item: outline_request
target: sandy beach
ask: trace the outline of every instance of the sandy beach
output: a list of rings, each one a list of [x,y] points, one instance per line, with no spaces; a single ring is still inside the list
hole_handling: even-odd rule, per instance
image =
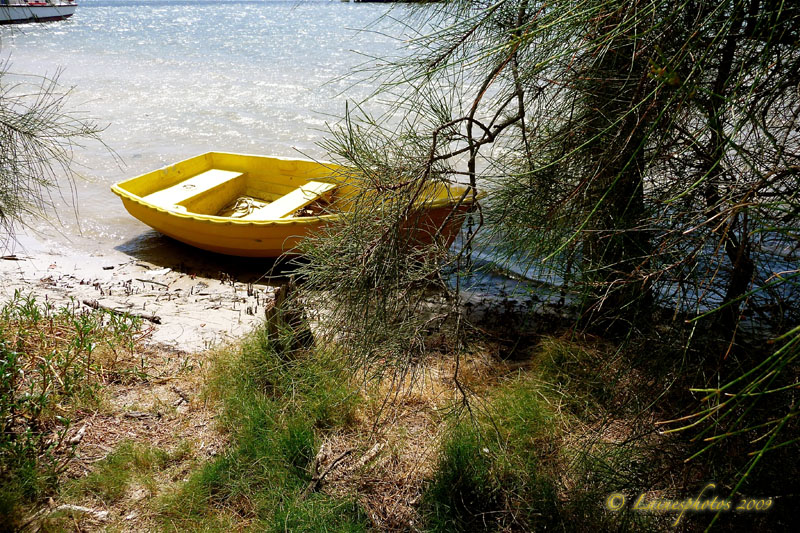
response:
[[[47,302],[57,308],[68,304],[87,308],[94,306],[143,316],[145,327],[152,329],[149,342],[182,351],[195,352],[241,337],[262,319],[282,278],[265,276],[271,265],[262,261],[248,261],[205,253],[193,249],[149,231],[144,238],[152,241],[148,245],[136,247],[136,255],[124,252],[124,246],[97,251],[85,251],[76,246],[44,243],[28,235],[21,235],[1,246],[0,275],[3,279],[0,295],[5,302],[18,291],[23,295],[33,295],[40,303]]]

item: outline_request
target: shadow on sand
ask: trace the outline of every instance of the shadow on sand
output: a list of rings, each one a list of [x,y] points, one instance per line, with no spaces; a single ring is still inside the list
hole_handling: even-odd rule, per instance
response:
[[[116,250],[125,254],[138,261],[160,267],[168,268],[181,273],[212,278],[223,278],[228,277],[242,283],[268,283],[276,286],[285,283],[303,261],[302,258],[295,257],[267,258],[254,258],[230,256],[202,250],[182,243],[159,233],[153,230],[149,230],[115,247]]]

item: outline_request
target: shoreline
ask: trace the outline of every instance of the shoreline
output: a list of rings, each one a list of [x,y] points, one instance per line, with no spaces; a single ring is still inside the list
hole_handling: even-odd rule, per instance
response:
[[[150,330],[148,344],[160,345],[184,352],[195,352],[235,340],[248,332],[262,319],[280,284],[280,278],[265,277],[270,265],[264,263],[246,262],[213,254],[202,254],[167,238],[155,234],[149,237],[156,243],[139,256],[119,250],[122,246],[94,252],[85,252],[66,245],[49,248],[29,235],[18,235],[1,245],[0,274],[4,280],[0,292],[3,302],[9,301],[18,290],[22,296],[32,295],[40,303],[48,302],[56,309],[67,305],[89,308],[92,303],[119,312],[158,317],[160,323],[145,320],[144,327]]]

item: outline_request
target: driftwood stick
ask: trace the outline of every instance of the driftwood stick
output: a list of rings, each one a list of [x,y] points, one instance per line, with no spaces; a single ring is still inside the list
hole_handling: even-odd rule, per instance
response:
[[[135,278],[136,280],[141,282],[144,283],[150,283],[156,285],[162,286],[168,288],[170,286],[168,284],[152,280],[141,278]]]
[[[322,484],[326,476],[346,457],[353,452],[352,448],[345,451],[332,461],[330,465],[319,475],[319,457],[315,457],[312,467],[313,474],[312,478],[300,497],[301,501],[308,497],[309,494],[317,491]]]
[[[96,300],[82,300],[83,304],[93,309],[106,311],[115,314],[124,316],[127,315],[147,320],[156,324],[161,324],[161,318],[155,315],[135,312],[136,311],[121,311],[105,305],[101,304]]]

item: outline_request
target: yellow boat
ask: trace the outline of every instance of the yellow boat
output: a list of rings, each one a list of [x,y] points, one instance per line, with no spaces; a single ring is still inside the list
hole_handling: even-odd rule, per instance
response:
[[[209,251],[236,256],[267,257],[296,254],[299,241],[322,225],[333,220],[351,205],[359,190],[347,182],[341,166],[305,160],[216,152],[210,152],[113,185],[111,190],[121,198],[126,209],[133,216],[163,234],[190,245]],[[438,233],[449,246],[458,232],[460,217],[449,216],[455,207],[463,213],[471,206],[471,196],[464,185],[437,185],[427,191],[418,209],[425,214],[416,223],[416,230],[423,236]]]

